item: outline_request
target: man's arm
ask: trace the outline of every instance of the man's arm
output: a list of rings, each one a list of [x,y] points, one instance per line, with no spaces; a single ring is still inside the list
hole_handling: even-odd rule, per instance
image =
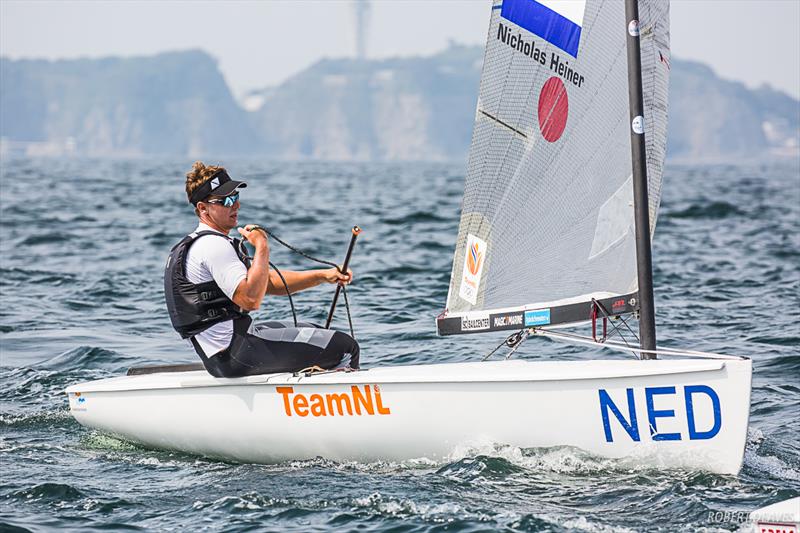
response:
[[[239,283],[232,297],[233,302],[244,310],[253,311],[258,309],[265,295],[270,277],[269,266],[269,247],[267,238],[263,231],[249,229],[251,225],[244,228],[238,228],[239,233],[256,249],[251,266],[247,272],[247,276]]]
[[[291,294],[297,292],[325,283],[339,283],[337,282],[349,283],[352,279],[352,271],[348,270],[348,274],[343,274],[333,267],[329,269],[325,269],[302,271],[294,271],[282,270],[280,271],[284,278]],[[270,270],[267,294],[274,295],[286,295],[286,289],[283,282],[276,271]]]

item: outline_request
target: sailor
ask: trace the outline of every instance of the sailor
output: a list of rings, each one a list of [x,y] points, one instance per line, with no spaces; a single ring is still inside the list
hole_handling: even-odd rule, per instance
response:
[[[326,283],[348,284],[352,279],[352,272],[342,273],[336,268],[301,271],[281,270],[286,286],[277,272],[269,268],[269,248],[267,235],[255,225],[240,226],[237,233],[256,249],[251,262],[239,240],[227,235],[237,225],[240,190],[248,185],[244,182],[231,179],[224,168],[196,162],[186,177],[186,194],[199,219],[197,228],[172,248],[165,270],[165,297],[172,325],[182,337],[189,340],[210,374],[217,377],[236,377],[268,373],[297,371],[309,367],[357,369],[359,362],[359,346],[353,338],[342,332],[321,328],[309,323],[289,323],[273,321],[255,325],[248,313],[258,309],[266,294],[285,295],[287,286],[292,293]]]

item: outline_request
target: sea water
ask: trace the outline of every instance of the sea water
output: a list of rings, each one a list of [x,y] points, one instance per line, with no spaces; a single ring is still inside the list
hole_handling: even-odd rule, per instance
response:
[[[744,466],[739,476],[654,468],[628,460],[613,461],[570,449],[522,449],[492,442],[456,449],[448,460],[364,463],[334,462],[322,458],[271,465],[234,464],[136,446],[81,427],[70,417],[63,388],[76,382],[119,375],[132,365],[195,361],[193,351],[170,328],[162,295],[162,268],[170,247],[195,227],[196,219],[182,189],[192,160],[3,160],[0,206],[0,530],[306,531],[359,529],[366,531],[566,531],[737,530],[749,510],[800,494],[800,325],[800,171],[796,162],[732,165],[668,165],[654,248],[656,306],[660,344],[747,355],[755,361],[751,417]],[[436,338],[434,322],[446,299],[464,179],[462,163],[297,163],[224,160],[232,176],[249,181],[241,197],[240,223],[258,223],[311,254],[341,262],[354,224],[363,228],[351,263],[356,277],[348,295],[364,367],[418,363],[477,361],[504,339],[504,334]],[[581,359],[597,355],[582,348],[532,338],[514,356],[530,360]],[[332,295],[331,285],[297,295],[295,303],[301,320],[324,321]],[[272,261],[285,268],[314,268],[313,264],[272,243]],[[269,298],[256,319],[290,317],[286,298]],[[346,313],[340,301],[335,326],[347,329]]]

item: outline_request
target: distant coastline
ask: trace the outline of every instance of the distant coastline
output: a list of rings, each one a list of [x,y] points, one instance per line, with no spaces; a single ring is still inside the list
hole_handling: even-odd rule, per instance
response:
[[[470,141],[483,54],[483,47],[454,45],[433,56],[377,60],[323,59],[277,86],[251,91],[239,102],[233,96],[212,56],[202,51],[169,52],[147,57],[64,60],[57,61],[0,59],[0,155],[69,157],[222,156],[266,157],[272,159],[366,161],[460,160],[466,156]],[[800,157],[800,101],[768,87],[751,90],[740,83],[721,79],[706,65],[672,58],[668,155],[671,161],[721,161]]]

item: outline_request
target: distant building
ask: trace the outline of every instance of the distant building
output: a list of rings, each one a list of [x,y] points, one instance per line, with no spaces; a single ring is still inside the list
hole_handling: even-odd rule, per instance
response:
[[[355,21],[355,54],[356,58],[362,60],[367,58],[367,42],[369,34],[369,22],[370,0],[355,0],[353,6]]]

